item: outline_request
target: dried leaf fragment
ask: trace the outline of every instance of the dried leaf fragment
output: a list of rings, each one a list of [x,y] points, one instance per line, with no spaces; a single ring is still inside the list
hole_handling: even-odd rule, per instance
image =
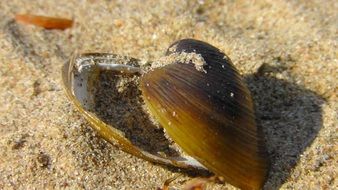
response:
[[[185,184],[182,188],[182,190],[205,190],[208,183],[215,183],[224,184],[224,181],[223,177],[217,176],[212,176],[208,178],[199,177],[195,178],[194,178],[185,183]]]
[[[201,177],[197,177],[187,181],[180,189],[185,190],[205,190],[208,183],[214,182],[215,183],[219,183],[223,184],[224,182],[225,181],[221,178],[223,177],[214,176],[212,176],[207,178]],[[169,190],[170,183],[177,179],[179,177],[183,175],[181,174],[178,175],[173,177],[166,180],[163,185],[162,188],[157,188],[157,190]]]
[[[36,15],[26,14],[18,14],[15,16],[15,20],[18,22],[20,22],[26,24],[31,24],[33,25],[42,27],[46,29],[58,29],[63,30],[72,27],[73,23],[73,20],[69,19],[53,17],[49,17]]]
[[[186,183],[182,189],[183,190],[205,190],[206,186],[207,183],[211,181],[210,180],[209,178],[194,178],[192,179]]]

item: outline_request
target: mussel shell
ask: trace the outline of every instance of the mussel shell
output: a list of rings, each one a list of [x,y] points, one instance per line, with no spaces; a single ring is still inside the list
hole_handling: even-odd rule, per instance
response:
[[[200,54],[206,63],[204,67],[205,72],[196,70],[193,63],[186,63],[176,62],[150,71],[141,78],[141,90],[150,113],[166,130],[169,135],[184,151],[216,174],[224,177],[227,182],[243,189],[261,189],[267,177],[268,163],[262,133],[256,124],[252,99],[249,91],[244,81],[227,56],[218,49],[207,43],[191,39],[185,39],[175,43],[167,50],[167,55],[183,52]]]
[[[94,110],[95,97],[93,94],[94,89],[96,89],[100,79],[100,70],[115,70],[119,73],[122,72],[126,74],[128,73],[131,75],[136,74],[138,75],[140,68],[134,65],[139,62],[137,59],[106,53],[85,53],[83,54],[74,54],[70,60],[70,61],[64,64],[61,70],[63,85],[67,96],[84,118],[90,123],[92,128],[96,130],[104,139],[113,144],[119,146],[122,150],[140,158],[153,162],[183,168],[205,170],[205,167],[191,157],[187,156],[168,157],[148,152],[134,145],[126,136],[122,131],[112,124],[105,123],[97,114]]]

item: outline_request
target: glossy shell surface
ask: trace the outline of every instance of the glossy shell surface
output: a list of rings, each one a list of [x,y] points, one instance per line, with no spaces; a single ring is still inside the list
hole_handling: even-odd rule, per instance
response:
[[[201,55],[206,63],[203,67],[206,72],[198,71],[192,63],[184,63],[176,62],[150,71],[142,76],[141,83],[141,90],[150,113],[166,130],[169,135],[183,150],[217,175],[223,176],[227,182],[243,189],[261,189],[267,177],[268,163],[262,133],[256,124],[252,99],[249,91],[244,81],[227,56],[218,49],[204,42],[190,39],[185,39],[174,43],[168,50],[167,55],[175,53],[195,53]]]

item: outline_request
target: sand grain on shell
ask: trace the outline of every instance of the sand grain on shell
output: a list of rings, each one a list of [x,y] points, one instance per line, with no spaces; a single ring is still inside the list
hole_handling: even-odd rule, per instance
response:
[[[170,64],[176,64],[180,63],[187,64],[193,64],[196,70],[201,72],[205,72],[206,74],[206,70],[204,68],[207,64],[202,56],[202,55],[193,52],[189,53],[183,52],[178,53],[177,52],[173,53],[169,54],[171,55],[164,56],[157,60],[152,63],[150,71],[151,70],[159,67],[163,67]]]

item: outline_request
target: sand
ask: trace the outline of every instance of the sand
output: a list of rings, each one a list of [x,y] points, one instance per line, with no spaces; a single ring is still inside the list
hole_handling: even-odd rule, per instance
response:
[[[177,169],[165,167],[142,160],[123,152],[119,148],[104,141],[98,135],[81,116],[67,99],[61,85],[60,68],[70,57],[74,51],[85,52],[108,52],[138,58],[146,63],[160,58],[174,41],[185,38],[193,38],[205,41],[217,47],[227,54],[245,78],[251,91],[255,102],[258,122],[262,125],[268,150],[271,160],[271,171],[264,189],[334,189],[338,187],[337,175],[338,171],[337,103],[338,83],[337,43],[338,5],[337,1],[214,1],[141,1],[66,1],[24,1],[14,0],[0,2],[0,160],[0,189],[155,189],[161,186],[165,180],[181,172]],[[60,17],[73,18],[75,22],[73,27],[64,31],[50,30],[15,23],[13,19],[16,13],[29,13]],[[185,174],[171,185],[177,189],[190,177]],[[231,185],[210,184],[207,189],[235,189]]]

